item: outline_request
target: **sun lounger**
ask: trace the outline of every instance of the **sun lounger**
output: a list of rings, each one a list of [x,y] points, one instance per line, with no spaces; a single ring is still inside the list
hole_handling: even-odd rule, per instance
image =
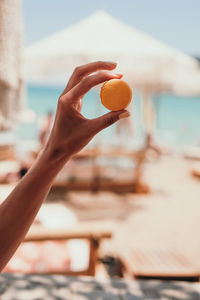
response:
[[[14,146],[12,145],[0,145],[0,161],[3,160],[15,160],[16,157],[15,156]]]
[[[26,243],[31,242],[54,241],[62,241],[78,239],[88,240],[90,249],[89,256],[89,262],[88,266],[85,270],[77,271],[73,271],[69,270],[58,272],[52,271],[48,273],[61,274],[73,276],[84,275],[90,276],[94,276],[96,270],[98,259],[98,250],[102,239],[112,238],[112,231],[105,229],[95,227],[91,228],[91,225],[80,225],[76,227],[65,229],[58,229],[54,230],[45,228],[39,225],[35,225],[31,227],[31,228],[24,241]],[[78,254],[81,255],[81,253]],[[44,272],[47,273],[49,272]]]
[[[200,277],[200,270],[196,265],[193,259],[187,256],[181,251],[173,250],[174,251],[154,250],[150,251],[149,250],[133,250],[131,259],[128,259],[129,262],[123,261],[128,271],[134,278],[139,279],[152,279],[173,280],[198,281]]]
[[[193,146],[195,147],[190,147],[184,152],[184,156],[186,159],[195,160],[200,160],[200,147],[198,146]]]
[[[55,191],[59,190],[70,191],[110,191],[118,193],[148,193],[150,190],[148,186],[144,184],[137,182],[136,183],[131,180],[124,181],[122,180],[106,181],[108,180],[98,179],[95,178],[91,181],[83,181],[79,180],[71,182],[57,182],[53,184],[52,190]]]
[[[195,169],[191,171],[192,176],[200,180],[200,167],[199,169]]]
[[[145,184],[142,183],[141,176],[142,173],[141,170],[145,161],[145,151],[126,151],[122,149],[108,149],[100,151],[100,149],[88,149],[81,152],[75,156],[75,160],[87,159],[91,159],[93,163],[91,167],[91,177],[89,178],[84,177],[82,178],[74,177],[73,180],[58,180],[54,181],[52,189],[55,190],[78,191],[103,191],[124,192],[145,193],[149,193],[149,187]],[[112,158],[125,157],[133,161],[134,165],[133,169],[129,175],[124,174],[125,170],[115,171],[115,177],[110,179],[106,177],[106,167],[99,166],[96,160],[97,157],[106,158]],[[120,178],[120,174],[125,176],[127,178]],[[78,173],[82,174],[81,168]],[[84,167],[88,170],[88,166]],[[101,172],[103,168],[104,172]]]

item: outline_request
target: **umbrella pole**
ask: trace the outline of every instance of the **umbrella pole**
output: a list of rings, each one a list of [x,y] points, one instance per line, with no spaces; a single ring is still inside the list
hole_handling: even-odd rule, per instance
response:
[[[156,112],[153,101],[152,100],[150,96],[150,91],[147,87],[143,89],[142,94],[142,98],[143,114],[143,118],[145,134],[145,147],[144,147],[147,151],[150,147],[150,145],[152,140],[153,132],[155,128]]]
[[[144,130],[145,140],[145,144],[144,149],[146,149],[147,143],[149,132],[149,91],[147,87],[144,87],[142,91],[142,106],[143,122]]]
[[[146,160],[146,153],[150,145],[149,146],[149,142],[151,139],[151,126],[149,126],[151,121],[151,116],[150,111],[151,107],[150,98],[150,91],[148,87],[144,87],[142,91],[142,108],[143,122],[145,133],[145,143],[143,147],[139,152],[137,156],[137,160],[135,170],[134,169],[135,174],[134,175],[135,183],[138,187],[141,185],[141,181],[143,170],[143,166]]]
[[[97,159],[101,154],[101,144],[102,138],[99,134],[96,138],[96,139],[98,142],[93,150],[92,163],[92,191],[98,191],[100,187],[101,172],[100,167],[98,164]],[[95,117],[98,117],[101,110],[101,106],[98,97],[98,88],[96,88],[95,91],[95,97],[97,98],[95,102],[96,103],[95,108]]]

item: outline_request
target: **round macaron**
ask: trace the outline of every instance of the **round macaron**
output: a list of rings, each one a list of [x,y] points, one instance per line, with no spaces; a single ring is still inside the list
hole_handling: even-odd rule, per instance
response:
[[[112,111],[118,111],[124,109],[128,106],[131,101],[132,97],[132,91],[130,87],[125,81],[118,79],[113,79],[104,83],[101,89],[101,91],[100,95],[102,104],[108,109]]]

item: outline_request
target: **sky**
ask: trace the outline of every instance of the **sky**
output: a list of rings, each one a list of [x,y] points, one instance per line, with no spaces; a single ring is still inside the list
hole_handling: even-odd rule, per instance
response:
[[[104,10],[125,23],[143,31],[153,36],[163,42],[188,54],[196,56],[200,56],[200,0],[23,0],[23,11],[25,30],[25,44],[28,46],[39,40],[71,25],[90,15],[98,10]]]

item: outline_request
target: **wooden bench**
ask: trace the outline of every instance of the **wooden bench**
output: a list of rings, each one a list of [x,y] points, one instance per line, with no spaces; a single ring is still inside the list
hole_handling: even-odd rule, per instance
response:
[[[87,149],[77,154],[73,159],[77,161],[84,159],[90,159],[92,162],[92,174],[91,179],[83,180],[75,178],[73,181],[58,180],[54,181],[52,188],[55,191],[59,190],[68,191],[110,191],[122,193],[147,193],[151,190],[147,185],[142,182],[142,168],[146,160],[146,154],[144,150],[132,151],[127,151],[120,149],[111,149],[103,150],[94,148],[96,149]],[[132,174],[126,180],[114,178],[113,180],[108,180],[102,177],[100,168],[96,161],[98,157],[114,158],[125,157],[131,159],[135,164]]]
[[[3,160],[14,160],[16,159],[14,147],[13,145],[0,145],[0,161]]]
[[[48,229],[38,225],[33,225],[25,238],[24,242],[31,242],[48,241],[48,240],[52,241],[56,241],[76,239],[81,239],[88,240],[90,249],[89,260],[89,264],[87,269],[82,271],[78,271],[78,272],[67,270],[64,272],[58,272],[61,274],[73,276],[81,275],[94,276],[95,274],[97,264],[98,260],[98,252],[101,240],[103,239],[107,239],[112,237],[112,230],[106,230],[96,227],[92,228],[91,225],[82,225],[82,224],[74,228],[58,229],[51,230],[53,229]],[[57,272],[49,272],[56,274]]]
[[[127,261],[123,260],[127,270],[134,278],[139,279],[153,279],[170,280],[193,281],[199,281],[200,275],[200,270],[195,264],[193,257],[189,257],[185,255],[183,251],[179,250],[151,250],[139,249],[132,251],[132,255]]]

